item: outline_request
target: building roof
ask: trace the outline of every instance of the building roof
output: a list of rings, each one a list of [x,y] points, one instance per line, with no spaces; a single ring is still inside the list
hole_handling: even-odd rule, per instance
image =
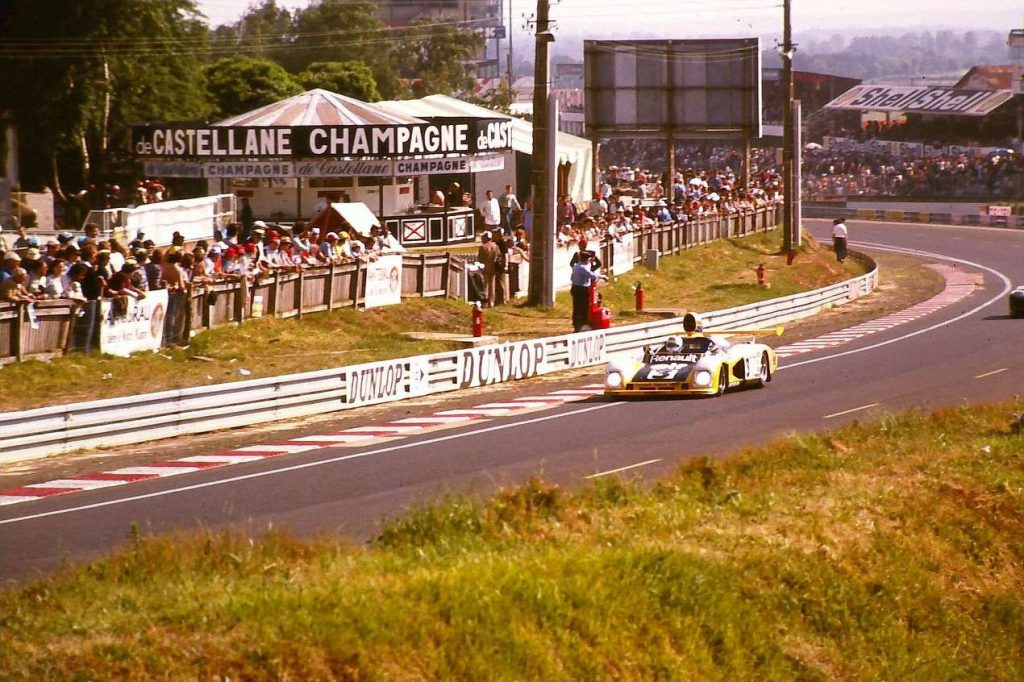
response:
[[[514,151],[532,155],[533,145],[533,125],[528,121],[498,112],[445,95],[432,95],[420,99],[412,100],[386,101],[378,103],[383,109],[394,113],[425,118],[438,117],[503,118],[513,121],[512,144]],[[589,140],[564,133],[558,132],[558,153],[560,162],[579,163],[583,157],[592,154],[592,146]]]
[[[215,124],[219,126],[261,126],[378,125],[423,123],[421,119],[395,112],[386,111],[377,105],[321,89],[314,89],[228,119]]]
[[[955,87],[967,89],[982,90],[1012,90],[1016,92],[1020,91],[1021,78],[1024,73],[1024,67],[1013,65],[996,65],[994,66],[974,66],[957,82]]]

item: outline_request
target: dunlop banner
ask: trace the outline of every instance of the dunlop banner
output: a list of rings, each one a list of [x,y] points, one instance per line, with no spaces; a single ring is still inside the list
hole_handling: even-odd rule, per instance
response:
[[[594,331],[550,339],[513,342],[462,351],[459,356],[459,389],[491,385],[513,380],[525,379],[568,368],[586,367],[606,361],[605,331]]]

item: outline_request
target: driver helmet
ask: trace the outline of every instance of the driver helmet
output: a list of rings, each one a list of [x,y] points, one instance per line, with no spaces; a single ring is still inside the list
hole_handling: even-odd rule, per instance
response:
[[[682,338],[676,335],[671,335],[666,339],[665,348],[667,351],[674,352],[680,351],[682,348]]]

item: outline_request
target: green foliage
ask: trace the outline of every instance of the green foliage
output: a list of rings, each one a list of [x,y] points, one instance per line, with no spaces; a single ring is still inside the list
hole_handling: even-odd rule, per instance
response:
[[[263,0],[262,4],[250,6],[249,10],[234,24],[219,26],[214,32],[214,44],[219,49],[242,55],[264,59],[278,59],[294,40],[295,18],[288,9],[277,6],[275,0]]]
[[[297,78],[306,90],[319,88],[368,102],[375,102],[381,99],[372,70],[362,62],[354,61],[344,62],[316,62],[308,66]]]
[[[108,150],[126,150],[130,123],[145,119],[200,118],[207,114],[199,58],[209,32],[201,22],[194,0],[168,0],[156,3],[145,0],[98,0],[87,3],[68,3],[61,0],[12,3],[0,24],[0,38],[10,49],[0,70],[0,108],[10,108],[18,119],[20,145],[23,150],[22,181],[29,187],[48,185],[60,195],[61,177],[53,172],[64,154],[74,162],[58,168],[75,184],[101,178],[108,166]],[[91,162],[91,174],[83,168],[87,160]]]
[[[279,57],[282,64],[295,74],[318,62],[361,62],[371,69],[381,96],[388,99],[396,98],[401,90],[395,69],[393,50],[394,43],[389,32],[377,18],[375,4],[356,0],[339,0],[341,1],[313,3],[296,13],[296,36],[291,48]]]
[[[471,93],[461,96],[464,100],[470,103],[507,114],[511,114],[511,106],[515,99],[515,95],[508,83],[503,80],[498,87],[482,94]]]
[[[217,115],[222,118],[231,117],[294,95],[303,91],[301,85],[279,65],[273,62],[244,56],[222,58],[205,68],[208,85],[207,89],[211,100],[215,105]]]
[[[484,41],[478,34],[449,25],[442,25],[421,21],[406,30],[401,37],[397,58],[404,75],[411,79],[411,88],[414,95],[420,97],[432,94],[447,94],[466,91],[472,87],[473,82],[462,62],[471,58]]]

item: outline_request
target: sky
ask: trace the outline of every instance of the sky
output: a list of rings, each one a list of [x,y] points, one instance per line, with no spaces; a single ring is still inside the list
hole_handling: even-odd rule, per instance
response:
[[[649,32],[653,38],[709,36],[733,37],[782,33],[782,0],[556,0],[552,0],[552,17],[573,32],[596,38],[610,38],[619,33]],[[921,28],[983,29],[1004,32],[1012,28],[1024,28],[1024,1],[1016,0],[792,0],[792,20],[794,33],[809,31]],[[213,26],[237,20],[255,0],[198,0],[198,4]],[[513,32],[523,33],[524,15],[533,14],[537,0],[512,0]],[[308,5],[311,0],[277,0],[278,5],[292,9]]]

